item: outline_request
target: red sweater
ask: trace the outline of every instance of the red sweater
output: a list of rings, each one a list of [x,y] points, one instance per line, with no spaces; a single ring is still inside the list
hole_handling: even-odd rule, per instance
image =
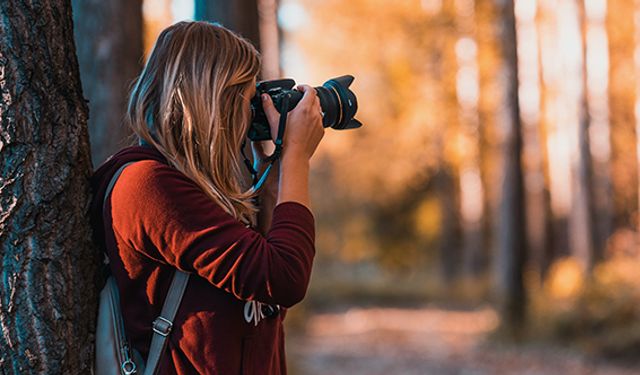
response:
[[[91,210],[96,238],[105,243],[112,273],[118,283],[126,332],[134,348],[147,357],[152,334],[151,323],[160,314],[175,268],[192,273],[158,370],[162,374],[286,374],[283,324],[285,309],[278,315],[261,320],[257,325],[245,321],[244,310],[246,299],[289,307],[302,300],[308,287],[314,253],[314,218],[306,206],[293,202],[281,203],[274,208],[272,225],[266,237],[239,222],[215,203],[190,179],[167,164],[160,153],[150,147],[136,146],[123,149],[99,168],[92,178],[94,197]],[[113,174],[125,162],[142,160],[125,168],[113,189],[103,214],[101,207],[107,185]]]

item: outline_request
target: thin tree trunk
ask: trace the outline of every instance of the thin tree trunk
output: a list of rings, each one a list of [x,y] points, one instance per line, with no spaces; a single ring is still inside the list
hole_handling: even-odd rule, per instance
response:
[[[440,205],[440,211],[441,215],[439,247],[440,267],[442,281],[447,284],[456,280],[459,275],[461,259],[461,254],[462,246],[458,199],[456,178],[449,169],[450,167],[445,163],[434,178],[436,191]]]
[[[640,56],[640,0],[634,0],[635,8],[634,27],[635,33],[634,50],[635,56]],[[635,61],[635,108],[640,108],[640,59],[636,58]],[[640,179],[640,118],[636,112],[635,122],[636,138],[636,151],[638,171],[637,172]],[[637,194],[639,207],[638,208],[638,212],[640,217],[640,180],[637,186]],[[640,218],[639,216],[635,230],[640,234]]]
[[[502,318],[503,332],[512,337],[519,337],[525,320],[525,294],[523,274],[526,253],[525,210],[522,163],[522,139],[518,92],[518,72],[514,5],[513,0],[497,0],[498,12],[500,16],[504,83],[505,90],[502,98],[506,112],[503,117],[505,126],[502,197],[502,203],[500,208],[497,241],[498,239],[498,252],[495,264],[497,277],[496,290],[499,307]]]
[[[476,19],[474,2],[457,3],[455,14],[455,22],[458,32],[456,44],[456,88],[458,115],[460,126],[459,135],[465,150],[460,156],[459,176],[460,196],[460,213],[463,239],[462,258],[462,276],[471,280],[475,279],[483,269],[484,248],[483,227],[484,200],[477,198],[484,195],[481,177],[479,156],[480,154],[478,101],[479,81],[477,43],[474,33]]]
[[[611,133],[611,171],[614,202],[614,209],[613,230],[628,229],[635,229],[634,217],[637,213],[638,203],[638,158],[635,145],[636,134],[635,129],[635,102],[636,98],[634,76],[634,49],[629,47],[634,46],[634,1],[614,0],[607,2],[607,33],[609,37],[609,55],[610,59],[609,80],[609,94]]]
[[[442,279],[445,283],[450,283],[458,277],[462,267],[462,234],[460,205],[459,158],[458,140],[460,136],[460,129],[459,106],[456,89],[457,60],[456,55],[457,30],[455,21],[456,15],[454,0],[447,0],[443,2],[443,6],[440,16],[446,32],[444,36],[440,70],[441,74],[441,90],[446,106],[443,110],[443,119],[446,125],[443,126],[443,134],[439,135],[440,163],[440,169],[435,177],[435,184],[441,208],[441,222],[440,241],[439,245]]]
[[[490,249],[495,240],[495,234],[494,227],[498,211],[499,193],[499,184],[494,183],[499,180],[497,164],[501,158],[499,150],[498,121],[498,108],[500,104],[496,101],[495,91],[499,84],[498,80],[500,63],[499,50],[500,43],[497,22],[499,15],[496,14],[495,3],[488,1],[475,2],[477,18],[476,29],[478,44],[479,92],[478,112],[479,116],[479,132],[480,142],[479,153],[481,178],[483,187],[483,198],[485,210],[483,217],[484,247],[483,268],[487,269],[491,257]]]
[[[130,142],[131,131],[124,125],[123,121],[130,84],[140,71],[143,56],[142,31],[142,0],[73,0],[75,35],[84,93],[89,101],[89,129],[92,148],[92,158],[95,166],[99,165],[111,155]]]
[[[537,4],[529,2],[519,2],[515,8],[516,16],[518,55],[519,89],[520,109],[522,126],[524,171],[525,188],[526,226],[528,250],[531,262],[538,268],[542,270],[548,244],[549,217],[546,208],[547,192],[545,186],[545,171],[543,149],[540,136],[541,114],[540,102],[541,92],[539,61],[539,49],[538,34],[536,28]]]
[[[258,49],[260,45],[259,17],[258,12],[258,0],[195,0],[195,18],[198,20],[203,20],[220,23],[224,26],[237,32],[254,43]]]
[[[596,233],[594,222],[594,211],[592,181],[592,162],[589,139],[589,130],[590,122],[588,92],[586,58],[587,54],[586,17],[583,1],[578,3],[581,28],[580,32],[581,38],[583,59],[581,100],[579,114],[578,135],[578,155],[576,165],[574,165],[574,198],[571,221],[571,235],[573,247],[572,251],[577,258],[586,272],[590,273],[597,258],[595,245]]]
[[[95,280],[99,257],[92,243],[87,209],[89,198],[88,178],[91,172],[90,155],[86,123],[87,109],[82,93],[74,44],[70,0],[31,1],[3,0],[0,4],[0,161],[0,255],[2,265],[0,272],[0,374],[89,374],[93,360],[93,340],[97,299]]]
[[[549,106],[549,95],[547,86],[543,78],[544,72],[544,67],[542,54],[538,53],[538,66],[540,85],[540,109],[539,144],[541,156],[542,170],[544,180],[543,195],[543,207],[541,207],[544,213],[544,231],[545,235],[543,247],[541,252],[537,254],[538,257],[537,262],[540,285],[544,283],[549,269],[557,255],[553,222],[554,224],[553,212],[551,204],[550,171],[550,159],[547,146],[549,142],[549,137],[548,135],[550,126]],[[538,39],[538,51],[542,51],[543,44],[541,40],[542,32],[540,25],[542,18],[539,10],[536,18]]]
[[[279,0],[258,0],[260,40],[260,48],[262,55],[262,79],[269,80],[281,77],[280,56],[280,43],[282,31],[277,22],[277,12]]]

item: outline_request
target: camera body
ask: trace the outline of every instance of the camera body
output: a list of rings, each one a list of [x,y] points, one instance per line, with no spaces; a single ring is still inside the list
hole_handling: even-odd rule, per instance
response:
[[[357,128],[363,125],[354,118],[357,111],[357,100],[355,94],[348,88],[354,80],[353,76],[346,75],[328,80],[323,86],[315,87],[323,113],[323,126],[340,130]],[[268,121],[262,105],[261,95],[266,93],[270,96],[277,110],[281,112],[283,99],[288,98],[288,111],[292,110],[303,97],[302,93],[293,89],[295,81],[291,79],[279,79],[281,80],[262,81],[257,84],[255,97],[251,99],[252,119],[248,134],[249,139],[253,141],[260,141],[272,139]]]

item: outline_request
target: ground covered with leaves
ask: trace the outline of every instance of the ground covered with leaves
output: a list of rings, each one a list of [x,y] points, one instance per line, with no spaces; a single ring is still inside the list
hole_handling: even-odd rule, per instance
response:
[[[591,358],[572,349],[548,344],[507,345],[488,338],[498,323],[497,314],[490,308],[468,310],[452,309],[426,306],[419,308],[344,308],[326,312],[308,313],[299,330],[292,330],[288,337],[288,352],[291,374],[296,375],[323,375],[342,374],[355,375],[472,374],[476,375],[491,374],[595,374],[628,375],[640,373],[640,367],[629,363],[613,363]]]

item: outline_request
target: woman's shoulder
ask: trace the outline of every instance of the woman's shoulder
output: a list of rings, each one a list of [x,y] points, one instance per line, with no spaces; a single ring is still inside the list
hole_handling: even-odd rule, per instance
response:
[[[132,185],[142,192],[159,186],[168,188],[176,184],[189,184],[198,186],[184,174],[172,166],[156,160],[141,160],[132,163],[124,169],[118,182],[123,181],[123,185]]]
[[[133,163],[125,168],[114,186],[112,194],[116,201],[124,203],[130,207],[147,207],[160,205],[164,206],[171,205],[180,205],[201,197],[206,198],[206,194],[192,180],[172,166],[156,160],[142,160]]]

